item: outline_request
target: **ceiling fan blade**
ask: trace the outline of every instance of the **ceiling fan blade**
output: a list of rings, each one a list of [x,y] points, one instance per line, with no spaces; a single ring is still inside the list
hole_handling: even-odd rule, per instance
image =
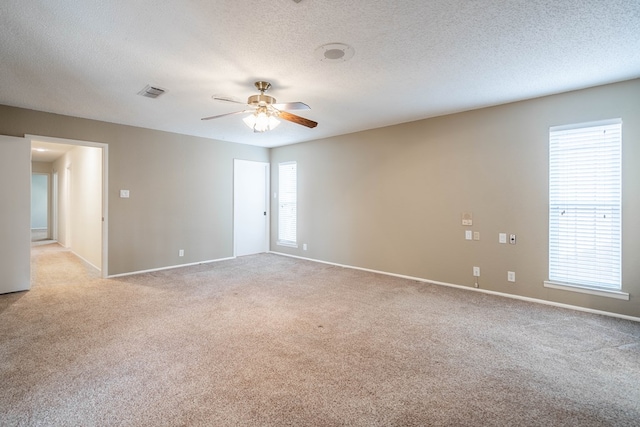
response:
[[[272,104],[272,106],[279,110],[309,110],[310,108],[308,105],[302,102],[290,102],[288,103],[284,103]]]
[[[217,101],[229,102],[233,103],[242,104],[246,105],[246,102],[240,101],[229,97],[219,96],[212,96],[212,100],[213,99]]]
[[[209,120],[218,118],[231,115],[240,114],[245,113],[252,112],[252,110],[241,110],[243,111],[238,111],[224,114],[213,116],[203,118],[200,120]]]
[[[284,111],[280,111],[278,117],[291,122],[305,126],[309,128],[313,128],[317,126],[318,123],[308,119],[289,113]]]

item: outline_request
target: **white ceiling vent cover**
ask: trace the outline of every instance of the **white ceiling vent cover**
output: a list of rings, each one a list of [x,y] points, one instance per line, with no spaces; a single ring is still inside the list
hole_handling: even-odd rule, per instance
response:
[[[165,90],[160,88],[148,85],[147,85],[139,92],[137,93],[140,95],[151,98],[156,98],[165,93]]]

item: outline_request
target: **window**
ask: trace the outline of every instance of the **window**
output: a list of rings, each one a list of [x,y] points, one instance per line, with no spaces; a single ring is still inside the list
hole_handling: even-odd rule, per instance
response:
[[[281,245],[297,247],[297,162],[286,162],[279,164],[279,200],[278,223],[278,244]]]
[[[545,282],[545,286],[564,285],[586,289],[587,293],[601,294],[597,291],[621,291],[621,120],[616,120],[578,125],[555,127],[550,128],[549,209],[549,282]],[[587,292],[590,288],[597,292]]]

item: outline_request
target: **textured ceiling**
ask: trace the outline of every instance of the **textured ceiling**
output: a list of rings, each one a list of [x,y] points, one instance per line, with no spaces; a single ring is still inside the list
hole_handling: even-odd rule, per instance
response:
[[[640,0],[343,0],[167,0],[98,0],[2,0],[0,7],[0,104],[267,147],[299,142],[640,77]],[[212,100],[212,94],[243,100],[256,92],[252,82],[262,79],[274,84],[270,94],[280,102],[303,101],[313,109],[295,113],[320,123],[312,130],[286,121],[270,133],[254,134],[241,122],[242,114],[203,122],[202,117],[237,111],[243,106]],[[319,61],[313,54],[320,45],[339,42],[351,45],[356,53],[348,62],[328,63]],[[136,95],[149,83],[168,91],[157,100]]]

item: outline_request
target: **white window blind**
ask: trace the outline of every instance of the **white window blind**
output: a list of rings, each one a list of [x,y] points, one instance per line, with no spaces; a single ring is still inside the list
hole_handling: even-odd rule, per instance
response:
[[[549,280],[557,283],[613,290],[621,290],[621,119],[603,122],[563,127],[551,127],[550,132],[549,211]]]
[[[285,245],[296,246],[297,242],[297,165],[296,162],[279,163],[279,203],[278,226],[278,244]]]

